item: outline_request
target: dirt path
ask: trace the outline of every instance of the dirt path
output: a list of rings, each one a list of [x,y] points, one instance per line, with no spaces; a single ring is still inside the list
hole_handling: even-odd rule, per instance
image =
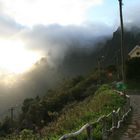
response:
[[[130,124],[129,124],[127,129],[123,134],[120,139],[121,140],[140,140],[140,95],[130,95],[131,100],[131,104],[133,108],[132,120]]]

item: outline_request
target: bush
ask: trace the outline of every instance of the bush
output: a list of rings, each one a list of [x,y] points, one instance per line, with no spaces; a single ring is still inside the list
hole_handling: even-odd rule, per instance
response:
[[[127,61],[126,66],[126,75],[128,79],[131,79],[140,80],[140,58],[138,57],[134,58],[133,58]]]
[[[63,110],[62,114],[58,117],[58,119],[53,122],[48,126],[43,129],[42,128],[43,135],[49,139],[57,138],[57,139],[64,134],[67,133],[73,132],[81,128],[81,126],[82,126],[88,122],[94,122],[99,117],[102,115],[106,115],[115,109],[116,109],[121,106],[123,106],[125,102],[124,98],[123,98],[112,90],[111,89],[108,85],[103,85],[97,90],[97,94],[94,96],[95,95],[90,95],[88,98],[81,102],[76,103],[70,108],[63,109]],[[95,137],[98,139],[102,138],[101,137],[100,125],[99,127],[97,124],[97,126],[94,130]],[[84,135],[78,137],[80,140],[80,138],[84,138]]]

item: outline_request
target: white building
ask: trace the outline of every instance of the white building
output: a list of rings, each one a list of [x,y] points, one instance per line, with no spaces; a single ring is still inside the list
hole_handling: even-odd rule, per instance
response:
[[[130,54],[128,54],[130,58],[136,57],[140,57],[140,46],[138,45],[137,45],[128,53]]]

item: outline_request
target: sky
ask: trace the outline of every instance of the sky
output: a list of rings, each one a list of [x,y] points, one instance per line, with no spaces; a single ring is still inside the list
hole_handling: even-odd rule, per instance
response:
[[[90,40],[96,40],[97,37],[102,36],[109,35],[117,29],[119,25],[119,5],[118,0],[50,0],[0,0],[0,76],[6,75],[17,74],[22,73],[28,70],[40,59],[47,56],[47,58],[52,65],[55,58],[63,59],[64,55],[73,40],[78,40],[83,46]],[[128,24],[134,23],[139,24],[139,17],[140,9],[139,11],[140,1],[138,0],[123,0],[123,8],[124,22]]]
[[[7,22],[11,22],[11,24],[16,24],[13,22],[17,23],[16,27],[18,28],[18,23],[19,25],[19,29],[21,25],[31,27],[38,24],[48,25],[50,24],[71,25],[69,24],[78,25],[85,24],[89,22],[102,22],[113,26],[118,19],[118,0],[50,0],[11,0],[0,0],[0,4],[1,20],[7,20]],[[124,13],[126,9],[140,4],[139,0],[127,1],[129,0],[123,0],[124,6]]]
[[[21,73],[30,69],[33,64],[38,60],[43,57],[47,57],[51,61],[59,56],[64,57],[60,52],[67,50],[72,40],[76,39],[83,42],[80,44],[84,44],[84,42],[93,38],[93,40],[98,36],[109,35],[118,28],[119,24],[119,5],[118,0],[50,0],[0,0],[0,75]],[[124,22],[127,24],[136,24],[140,23],[139,20],[139,12],[140,0],[123,0],[123,8]]]

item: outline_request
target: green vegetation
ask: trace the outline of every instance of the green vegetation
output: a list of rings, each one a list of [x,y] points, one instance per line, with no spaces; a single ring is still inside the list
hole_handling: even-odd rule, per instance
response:
[[[16,134],[9,135],[8,137],[14,138],[15,140],[20,138],[20,140],[36,140],[40,139],[45,140],[56,140],[61,136],[66,133],[72,132],[78,130],[80,127],[88,122],[92,122],[102,115],[109,114],[112,110],[116,109],[124,104],[125,102],[124,98],[123,98],[117,94],[107,85],[102,85],[94,94],[94,89],[91,95],[91,92],[90,95],[83,100],[73,100],[75,101],[68,103],[70,104],[65,104],[65,105],[62,110],[58,113],[59,112],[53,112],[49,111],[48,114],[50,118],[50,121],[47,125],[46,121],[45,124],[47,126],[43,126],[38,132],[28,129],[23,129],[18,135]],[[97,126],[95,130],[94,128],[94,133],[97,139],[100,139],[101,133],[99,128],[102,126]],[[41,102],[41,99],[37,98],[33,100],[26,100],[26,104],[25,105],[25,100],[23,106],[28,105],[28,107],[26,106],[28,108],[30,102],[35,103],[35,101],[40,100]],[[81,140],[85,137],[85,133],[83,132],[78,138]],[[35,116],[35,114],[30,114],[30,116]],[[36,121],[40,119],[41,118],[36,118],[37,120]],[[39,134],[40,135],[42,136],[40,138]],[[5,140],[7,140],[6,137]]]
[[[140,82],[134,81],[129,81],[131,80],[127,81],[127,89],[130,90],[140,90]]]
[[[127,69],[126,74],[127,78],[131,80],[138,81],[139,81],[140,77],[140,58],[138,57],[134,58],[133,58],[127,61],[126,66]]]
[[[140,90],[140,58],[138,57],[134,58],[133,58],[127,61],[126,66],[126,71],[127,83],[127,87],[129,91],[129,89],[132,90]]]
[[[81,102],[73,104],[68,110],[68,107],[64,108],[63,112],[62,113],[57,120],[49,124],[50,125],[46,127],[42,130],[46,139],[47,140],[50,138],[53,139],[57,139],[64,134],[67,133],[78,130],[80,127],[88,122],[92,122],[102,115],[106,115],[112,111],[114,109],[116,109],[121,106],[125,103],[125,100],[121,97],[118,95],[106,85],[104,85],[96,91],[95,96],[92,95],[88,97],[88,98]],[[94,130],[98,138],[100,135],[96,133],[98,132],[99,125],[98,128],[97,128]]]
[[[21,112],[17,120],[12,120],[7,117],[0,125],[0,138],[3,140],[11,139],[18,140],[51,140],[55,140],[66,133],[69,133],[78,130],[82,126],[88,122],[92,122],[102,115],[108,114],[113,110],[121,106],[125,103],[125,100],[113,91],[109,85],[104,85],[99,88],[99,79],[100,77],[100,83],[109,82],[114,80],[116,73],[115,66],[111,66],[104,70],[102,68],[99,78],[98,70],[99,69],[95,69],[94,73],[92,73],[86,77],[78,76],[70,80],[65,80],[60,86],[55,89],[47,91],[46,95],[42,97],[37,96],[37,98],[25,99],[22,105]],[[99,128],[102,126],[97,125],[93,132],[97,139],[100,139],[101,133]],[[85,137],[85,133],[84,133],[77,138],[81,140]],[[108,77],[108,73],[112,73],[111,77]]]

